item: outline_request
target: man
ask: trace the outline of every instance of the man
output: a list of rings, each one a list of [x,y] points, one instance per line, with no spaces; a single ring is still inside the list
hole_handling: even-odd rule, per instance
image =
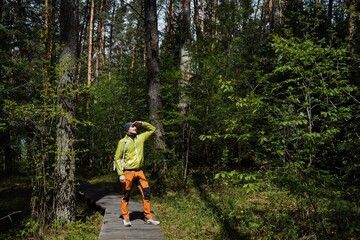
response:
[[[148,181],[146,179],[142,170],[143,162],[143,153],[144,143],[154,132],[156,128],[149,123],[140,121],[136,121],[134,122],[130,122],[125,125],[126,136],[119,141],[115,157],[116,168],[119,175],[120,181],[122,184],[122,189],[121,206],[124,225],[128,227],[131,226],[130,218],[128,208],[128,203],[130,195],[130,192],[133,182],[137,185],[142,195],[143,201],[143,206],[145,218],[145,222],[149,224],[158,225],[161,223],[153,219],[151,212],[150,199],[150,194]],[[141,126],[148,130],[138,135],[137,134],[137,128]]]

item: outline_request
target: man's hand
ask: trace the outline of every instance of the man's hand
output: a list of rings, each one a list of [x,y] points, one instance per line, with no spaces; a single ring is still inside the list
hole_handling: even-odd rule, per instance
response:
[[[141,121],[136,121],[134,122],[133,122],[132,126],[134,126],[138,128],[138,127],[142,125],[143,122]]]
[[[126,181],[124,174],[123,176],[122,174],[119,178],[119,179],[121,183],[125,183]]]

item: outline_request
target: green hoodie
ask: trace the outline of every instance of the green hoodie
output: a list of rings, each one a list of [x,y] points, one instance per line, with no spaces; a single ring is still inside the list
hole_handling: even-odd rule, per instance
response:
[[[115,156],[115,160],[116,166],[117,171],[120,176],[123,175],[122,165],[121,160],[123,155],[125,139],[127,143],[126,146],[126,150],[124,159],[125,165],[125,169],[129,169],[140,170],[143,165],[143,159],[144,161],[143,154],[144,142],[153,134],[156,128],[149,123],[143,121],[142,125],[147,131],[138,135],[133,139],[126,135],[124,138],[119,141]]]

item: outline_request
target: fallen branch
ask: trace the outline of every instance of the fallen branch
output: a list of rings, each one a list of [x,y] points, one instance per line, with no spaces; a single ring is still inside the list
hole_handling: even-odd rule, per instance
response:
[[[9,218],[12,223],[11,215],[22,212],[23,211],[17,211],[15,212],[14,212],[0,219],[0,221],[6,218]]]

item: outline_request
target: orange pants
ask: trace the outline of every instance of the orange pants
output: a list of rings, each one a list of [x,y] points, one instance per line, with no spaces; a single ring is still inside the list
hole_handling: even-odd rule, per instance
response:
[[[122,183],[122,192],[121,203],[122,215],[124,219],[128,219],[130,218],[128,208],[128,204],[130,196],[130,192],[133,182],[137,185],[142,195],[143,201],[143,206],[145,218],[148,219],[152,218],[150,200],[150,193],[148,181],[146,179],[142,170],[126,170],[125,169],[124,174],[126,181],[125,183]]]

